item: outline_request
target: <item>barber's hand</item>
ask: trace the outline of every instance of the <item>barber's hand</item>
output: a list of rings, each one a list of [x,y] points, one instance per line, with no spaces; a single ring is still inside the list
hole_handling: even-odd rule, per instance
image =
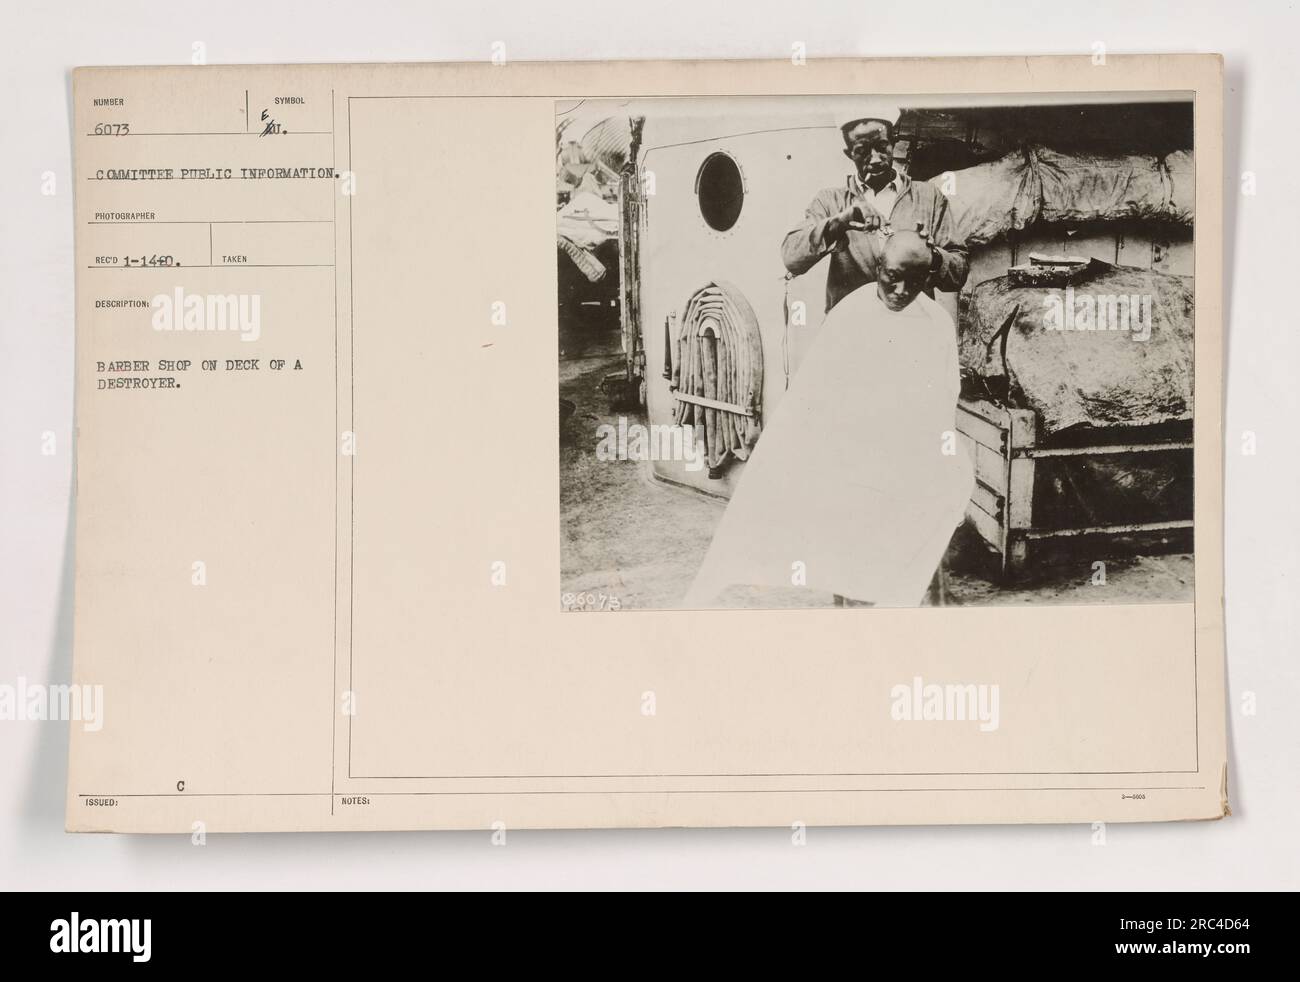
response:
[[[925,227],[924,222],[916,222],[915,229],[917,234],[929,248],[931,256],[930,266],[931,280],[938,273],[941,262],[939,252]]]
[[[863,198],[858,198],[850,202],[845,210],[839,214],[846,228],[859,231],[868,231],[877,229],[886,223],[886,218],[870,202]]]
[[[915,227],[916,233],[930,251],[932,259],[932,267],[935,263],[938,251],[930,235],[923,222],[916,222]]]

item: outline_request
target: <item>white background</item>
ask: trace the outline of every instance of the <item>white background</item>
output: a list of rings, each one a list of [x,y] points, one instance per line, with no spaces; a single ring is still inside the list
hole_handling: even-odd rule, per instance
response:
[[[189,64],[194,41],[206,44],[207,63],[485,61],[500,40],[511,60],[789,57],[795,41],[805,43],[808,57],[1090,53],[1098,40],[1111,52],[1220,52],[1226,57],[1225,146],[1227,618],[1231,817],[1222,822],[1108,826],[1105,847],[1095,846],[1090,826],[809,829],[806,847],[792,847],[790,830],[511,832],[506,847],[492,847],[488,832],[210,836],[202,849],[183,836],[70,835],[63,833],[67,724],[0,721],[0,887],[37,889],[430,888],[665,888],[1102,889],[1297,888],[1300,720],[1296,667],[1297,511],[1297,218],[1299,17],[1288,3],[970,2],[875,3],[750,0],[594,4],[367,2],[39,3],[4,0],[0,29],[0,229],[0,683],[69,681],[71,664],[73,303],[70,69],[82,65]],[[1242,172],[1256,174],[1257,195],[1241,194]],[[57,195],[40,193],[45,171],[57,174]],[[1256,433],[1257,454],[1242,454],[1243,431]],[[45,431],[56,434],[57,454],[41,455]],[[1243,700],[1254,693],[1256,713],[1243,713]]]

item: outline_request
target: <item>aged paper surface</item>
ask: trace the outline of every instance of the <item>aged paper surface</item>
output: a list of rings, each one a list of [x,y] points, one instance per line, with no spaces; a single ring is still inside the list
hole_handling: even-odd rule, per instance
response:
[[[103,687],[100,726],[73,724],[67,819],[69,830],[156,832],[367,829],[1144,821],[1218,818],[1227,813],[1222,600],[1221,379],[1221,70],[1217,56],[1114,57],[1100,67],[1083,58],[747,63],[96,68],[76,71],[77,485],[75,684]],[[996,602],[911,608],[674,610],[669,603],[576,613],[559,530],[563,427],[554,410],[557,376],[556,118],[583,100],[696,100],[723,119],[727,97],[842,99],[866,94],[920,107],[1189,102],[1194,118],[1195,214],[1183,278],[1194,283],[1194,578],[1160,602]],[[660,376],[664,316],[645,281],[650,412],[670,391]],[[983,698],[979,718],[927,713],[930,684]],[[756,200],[763,163],[739,160]],[[651,203],[645,233],[664,231]],[[230,301],[213,324],[212,296]]]

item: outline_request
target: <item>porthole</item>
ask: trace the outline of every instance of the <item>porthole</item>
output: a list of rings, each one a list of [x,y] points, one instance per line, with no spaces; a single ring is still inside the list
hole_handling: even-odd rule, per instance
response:
[[[707,157],[701,166],[696,181],[696,190],[701,215],[710,227],[718,231],[727,231],[735,225],[741,212],[744,196],[744,182],[739,167],[731,156],[722,152],[715,152]]]

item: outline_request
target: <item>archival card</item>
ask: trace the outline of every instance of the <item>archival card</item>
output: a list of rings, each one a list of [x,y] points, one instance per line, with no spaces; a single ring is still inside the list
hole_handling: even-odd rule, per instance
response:
[[[786,63],[731,62],[90,68],[75,72],[77,406],[75,682],[67,821],[70,830],[140,832],[682,826],[779,826],[1191,820],[1228,814],[1222,591],[1222,61],[1214,55],[928,60],[803,60]]]

